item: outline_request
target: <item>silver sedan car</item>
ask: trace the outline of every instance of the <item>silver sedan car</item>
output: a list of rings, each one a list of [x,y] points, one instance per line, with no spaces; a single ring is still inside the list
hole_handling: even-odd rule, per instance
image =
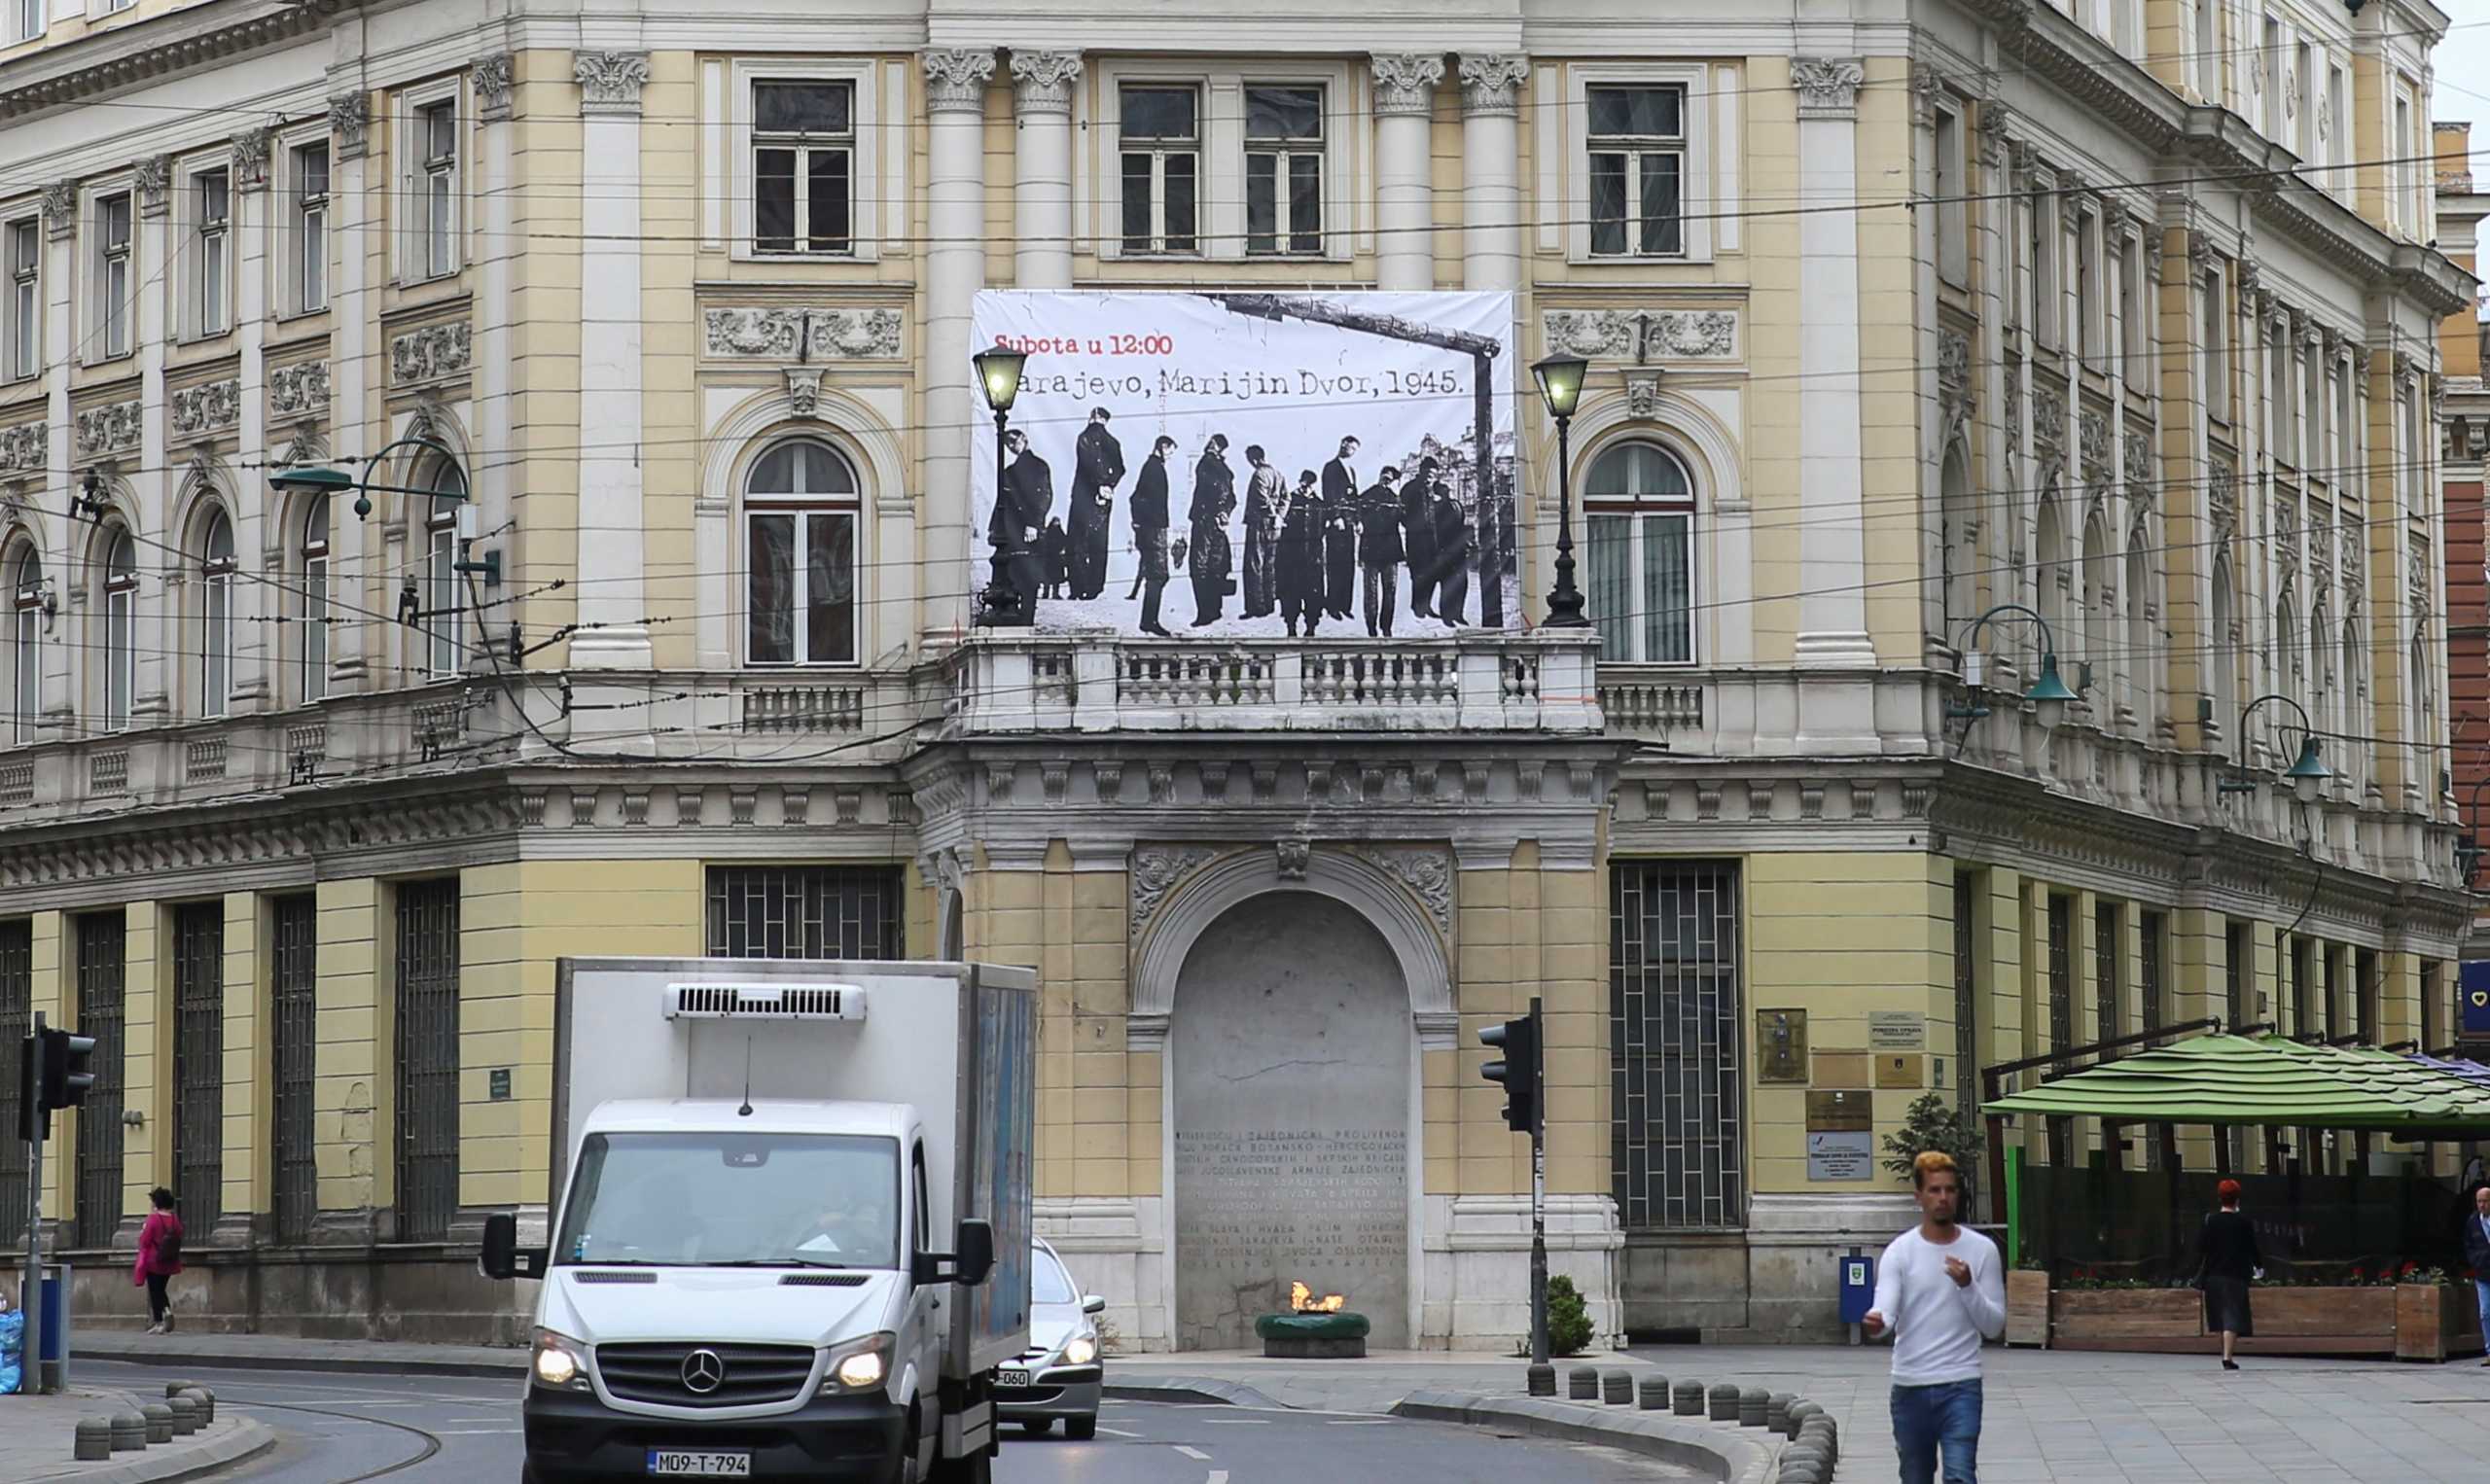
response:
[[[1095,1317],[1106,1309],[1103,1297],[1082,1294],[1052,1248],[1041,1239],[1035,1243],[1032,1269],[1031,1344],[1023,1356],[1002,1367],[994,1396],[1001,1422],[1018,1422],[1031,1436],[1046,1435],[1060,1419],[1070,1439],[1092,1439],[1097,1430],[1103,1372]]]

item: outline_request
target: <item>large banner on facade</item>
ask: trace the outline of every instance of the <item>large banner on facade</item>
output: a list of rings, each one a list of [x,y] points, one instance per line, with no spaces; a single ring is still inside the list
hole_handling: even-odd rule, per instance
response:
[[[987,291],[976,297],[973,350],[1001,343],[1028,354],[1001,463],[991,436],[975,439],[975,582],[991,605],[1033,583],[1038,629],[1206,636],[1441,636],[1464,626],[1520,626],[1513,523],[1513,300],[1505,293],[1123,293]]]

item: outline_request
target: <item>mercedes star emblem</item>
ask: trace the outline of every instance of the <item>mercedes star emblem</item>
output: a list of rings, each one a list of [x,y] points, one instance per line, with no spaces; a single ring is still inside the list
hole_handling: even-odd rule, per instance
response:
[[[698,1396],[705,1396],[715,1392],[726,1379],[726,1368],[722,1359],[714,1351],[704,1348],[693,1351],[685,1360],[681,1368],[681,1381],[688,1391]]]

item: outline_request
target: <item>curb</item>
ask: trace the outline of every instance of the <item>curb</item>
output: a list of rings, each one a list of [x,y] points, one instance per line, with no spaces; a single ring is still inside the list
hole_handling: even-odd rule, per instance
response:
[[[41,1475],[37,1478],[66,1480],[78,1484],[161,1484],[207,1475],[269,1450],[277,1441],[274,1431],[253,1419],[237,1417],[215,1424],[207,1435],[194,1434],[194,1442],[180,1449],[159,1444],[125,1463]]]
[[[140,1337],[82,1333],[77,1341],[80,1358],[177,1369],[185,1367],[473,1377],[524,1376],[528,1363],[525,1352],[512,1351],[509,1360],[412,1356],[374,1357],[358,1355],[342,1344],[337,1353],[294,1354],[264,1351],[218,1351],[202,1347],[168,1351],[157,1343],[140,1343]]]
[[[1101,1393],[1107,1398],[1130,1401],[1204,1405],[1232,1405],[1271,1410],[1294,1410],[1286,1404],[1247,1386],[1205,1378],[1171,1377],[1163,1380],[1108,1380]]]
[[[1535,1436],[1618,1447],[1695,1471],[1725,1484],[1766,1484],[1779,1449],[1753,1438],[1675,1420],[1660,1414],[1537,1399],[1504,1398],[1462,1394],[1414,1393],[1391,1409],[1394,1416],[1477,1427],[1504,1427]]]

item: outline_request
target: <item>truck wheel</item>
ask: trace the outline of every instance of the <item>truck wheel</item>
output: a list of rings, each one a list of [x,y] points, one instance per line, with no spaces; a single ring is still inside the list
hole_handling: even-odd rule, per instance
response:
[[[1073,1440],[1089,1440],[1095,1437],[1098,1427],[1098,1419],[1094,1416],[1065,1419],[1066,1437]]]
[[[1026,1434],[1033,1437],[1046,1436],[1051,1431],[1053,1420],[1049,1418],[1035,1418],[1026,1420],[1021,1424]]]

